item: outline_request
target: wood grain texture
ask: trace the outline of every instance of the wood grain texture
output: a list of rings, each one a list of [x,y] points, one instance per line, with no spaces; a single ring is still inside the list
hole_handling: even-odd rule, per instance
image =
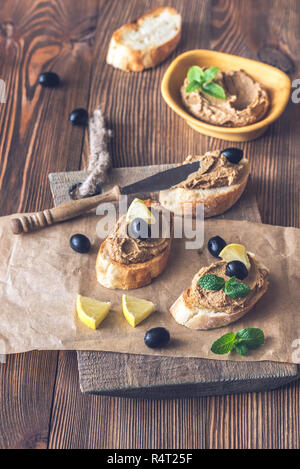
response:
[[[53,390],[55,382],[58,356],[58,352],[31,352],[7,357],[7,363],[0,365],[0,411],[1,415],[0,422],[0,449],[14,448],[17,449],[23,448],[46,449],[48,444],[49,425],[53,395]]]
[[[24,1],[6,1],[0,3],[0,77],[6,81],[7,103],[0,105],[0,127],[1,131],[0,146],[0,214],[41,209],[52,205],[50,191],[47,183],[49,171],[79,169],[84,131],[80,128],[73,128],[68,121],[68,115],[74,107],[87,106],[90,75],[89,71],[92,60],[91,47],[100,3],[89,0],[85,2],[61,1],[44,2],[32,0]],[[9,448],[47,447],[49,424],[58,357],[58,352],[37,353],[33,352],[24,355],[8,357],[6,365],[0,365],[1,380],[0,391],[1,418],[0,423],[0,447]],[[54,69],[63,80],[61,88],[54,90],[41,88],[37,83],[39,72]]]
[[[50,433],[49,448],[150,448],[155,449],[238,448],[242,449],[255,448],[299,448],[300,429],[299,424],[299,387],[296,383],[279,390],[262,393],[246,393],[229,396],[176,399],[172,400],[130,399],[93,396],[76,392],[78,385],[76,353],[61,352],[60,357]]]
[[[187,153],[219,147],[220,142],[200,135],[187,128],[183,121],[172,113],[160,97],[159,85],[165,69],[176,54],[195,47],[211,48],[255,58],[263,45],[270,44],[291,56],[295,64],[294,79],[300,74],[300,2],[295,0],[133,0],[126,2],[118,0],[45,0],[3,0],[0,4],[0,76],[7,84],[8,99],[6,105],[0,104],[0,187],[1,215],[20,210],[37,210],[52,206],[46,175],[51,171],[77,170],[85,165],[88,152],[87,137],[81,129],[70,127],[67,118],[70,110],[79,106],[88,106],[89,110],[101,104],[115,135],[111,145],[115,166],[181,161]],[[1,365],[0,401],[1,405],[0,447],[103,448],[300,448],[299,382],[273,392],[246,394],[233,396],[162,401],[120,399],[82,395],[78,388],[76,354],[61,352],[57,364],[57,353],[34,353],[9,358],[7,365]],[[264,138],[242,145],[249,157],[263,222],[299,227],[299,131],[299,113],[297,105],[290,103],[286,112],[269,130]],[[168,4],[178,8],[184,19],[183,37],[177,51],[157,69],[134,75],[126,74],[105,65],[105,55],[112,30],[151,7]],[[60,90],[41,90],[36,84],[37,74],[46,69],[56,70],[66,81]]]

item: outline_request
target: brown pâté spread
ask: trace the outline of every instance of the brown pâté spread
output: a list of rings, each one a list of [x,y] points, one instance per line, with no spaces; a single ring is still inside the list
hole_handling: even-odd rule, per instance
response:
[[[188,189],[207,189],[228,186],[238,183],[245,170],[245,165],[241,162],[237,164],[230,163],[224,155],[222,155],[220,150],[212,152],[208,152],[204,155],[200,156],[188,156],[183,164],[187,164],[199,160],[200,162],[200,169],[196,173],[192,173],[184,182],[180,183],[177,187]]]
[[[212,291],[206,290],[199,286],[198,281],[201,277],[207,274],[214,274],[225,279],[225,282],[231,278],[226,275],[226,261],[219,261],[207,267],[203,267],[193,279],[190,294],[191,302],[198,308],[204,308],[213,309],[220,312],[233,313],[243,308],[252,303],[253,299],[260,289],[264,286],[266,277],[268,276],[268,271],[262,268],[258,265],[257,261],[249,256],[251,267],[247,278],[242,281],[251,287],[251,293],[245,298],[235,299],[225,294],[224,289],[217,291]]]
[[[128,224],[126,221],[126,214],[120,218],[115,227],[108,237],[106,245],[107,252],[110,258],[119,263],[128,265],[145,262],[161,254],[169,245],[169,238],[149,238],[145,240],[136,239],[129,236],[127,230]],[[162,214],[152,208],[152,212],[156,219],[156,220],[161,219]]]
[[[186,78],[181,88],[181,93],[182,99],[187,109],[196,117],[205,122],[219,126],[230,127],[240,127],[252,124],[263,119],[268,111],[270,103],[267,91],[261,84],[256,81],[243,70],[237,71],[229,71],[219,72],[215,80],[224,90],[226,94],[226,99],[219,99],[208,95],[198,90],[190,93],[186,93],[186,87],[188,83],[188,79]]]

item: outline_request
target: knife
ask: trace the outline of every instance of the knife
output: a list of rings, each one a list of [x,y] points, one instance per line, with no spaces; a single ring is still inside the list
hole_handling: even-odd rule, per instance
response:
[[[67,202],[56,207],[31,214],[25,215],[11,219],[11,229],[14,234],[28,233],[54,224],[63,221],[71,219],[80,215],[96,207],[101,203],[117,201],[121,195],[129,195],[137,193],[143,193],[154,192],[167,189],[176,185],[185,180],[191,174],[199,170],[200,166],[200,161],[178,166],[151,176],[124,187],[115,186],[106,193],[93,196],[88,198]]]

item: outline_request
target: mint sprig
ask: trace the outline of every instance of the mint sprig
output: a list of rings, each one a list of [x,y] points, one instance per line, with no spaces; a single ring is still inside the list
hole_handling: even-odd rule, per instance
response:
[[[189,68],[187,75],[189,82],[193,82],[192,81],[203,83],[202,82],[204,78],[205,74],[201,67],[197,66],[193,66]]]
[[[230,297],[236,299],[241,299],[247,297],[251,292],[251,288],[246,284],[240,281],[237,281],[236,277],[231,277],[226,283],[223,278],[218,276],[214,274],[207,274],[203,276],[198,280],[199,286],[206,290],[213,291],[218,291],[224,288],[225,294]]]
[[[211,351],[215,354],[220,354],[218,355],[226,354],[234,350],[238,353],[243,356],[247,355],[248,350],[256,349],[263,345],[265,340],[263,330],[256,328],[248,328],[238,331],[235,335],[233,332],[225,334],[212,344]]]
[[[248,346],[246,344],[240,343],[235,343],[234,346],[236,352],[242,356],[246,356],[248,352]]]
[[[210,82],[212,83],[209,83],[202,85],[202,90],[207,94],[213,97],[220,99],[226,99],[226,96],[224,91],[222,87],[216,83]]]
[[[211,67],[204,70],[198,66],[193,66],[189,68],[187,75],[188,83],[186,87],[186,93],[190,93],[194,91],[200,90],[201,92],[209,95],[218,99],[226,99],[226,94],[223,88],[217,83],[213,82],[219,72],[219,67]]]
[[[242,344],[246,344],[249,349],[255,349],[260,346],[264,344],[264,335],[263,331],[257,328],[247,328],[241,330],[236,333],[236,339],[237,343]]]
[[[246,284],[242,282],[237,281],[236,277],[232,277],[225,283],[225,287],[224,290],[226,295],[230,297],[235,299],[244,298],[248,296],[251,292],[251,288]]]
[[[199,279],[198,282],[199,285],[206,290],[217,291],[221,290],[224,286],[225,284],[225,280],[221,277],[218,276],[214,274],[206,274]]]
[[[233,332],[226,334],[213,343],[212,348],[211,346],[211,351],[216,354],[226,354],[230,352],[234,348],[235,344],[235,335]]]

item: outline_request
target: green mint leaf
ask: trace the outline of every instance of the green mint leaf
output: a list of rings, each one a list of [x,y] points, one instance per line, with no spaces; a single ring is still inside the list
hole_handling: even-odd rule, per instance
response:
[[[226,99],[226,94],[224,90],[220,85],[216,83],[211,82],[203,85],[202,86],[202,91],[210,96],[211,96],[218,99]]]
[[[236,277],[231,277],[225,284],[225,294],[230,297],[236,299],[244,298],[248,296],[251,292],[251,291],[250,287],[246,284],[239,281],[237,281]]]
[[[212,344],[211,351],[216,354],[223,355],[221,354],[226,354],[233,350],[234,346],[235,339],[235,335],[232,331],[232,333],[228,333],[224,335]]]
[[[198,280],[198,283],[203,289],[208,290],[217,291],[221,290],[224,286],[225,285],[225,281],[223,278],[213,274],[207,274],[203,276]]]
[[[264,340],[265,340],[263,331],[261,329],[255,328],[247,328],[241,330],[237,332],[236,337],[239,343],[238,345],[245,345],[250,349],[255,349],[259,347],[264,344]]]
[[[186,87],[186,93],[190,93],[194,91],[196,91],[200,89],[201,89],[201,83],[196,81],[191,81],[191,83],[190,81]]]
[[[189,82],[195,81],[200,83],[203,81],[204,77],[204,73],[201,67],[197,66],[193,66],[189,68],[187,75]]]
[[[239,354],[243,356],[246,356],[248,352],[248,348],[247,345],[246,345],[242,343],[237,343],[239,344],[235,344],[235,351]]]
[[[211,351],[216,354],[224,354],[228,353],[234,349],[239,354],[245,357],[250,349],[255,349],[264,344],[264,334],[262,330],[255,328],[247,328],[239,331],[235,334],[232,332],[224,335],[212,344]]]
[[[215,79],[219,72],[219,67],[210,67],[204,71],[204,77],[203,82],[206,84],[210,82]]]

